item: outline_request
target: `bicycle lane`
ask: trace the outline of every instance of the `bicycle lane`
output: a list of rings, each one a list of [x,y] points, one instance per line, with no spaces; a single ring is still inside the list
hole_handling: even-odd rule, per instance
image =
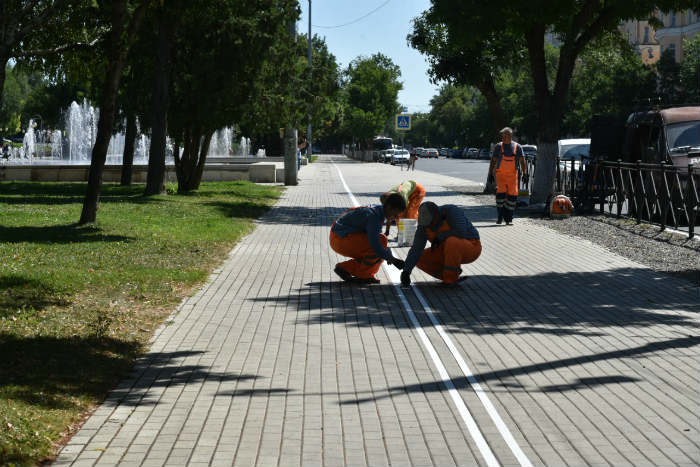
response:
[[[465,386],[474,379],[481,382],[527,457],[539,465],[690,465],[700,459],[697,437],[698,418],[697,373],[693,369],[698,359],[698,287],[653,272],[582,240],[570,238],[519,219],[515,227],[494,227],[490,209],[466,204],[465,209],[481,231],[485,254],[465,270],[473,277],[456,290],[437,288],[435,281],[420,273],[414,276],[425,296],[424,304],[411,305],[420,310],[426,304],[454,339],[459,353],[476,368],[474,378],[459,369],[450,372],[456,386]],[[371,187],[390,177],[381,167],[342,165],[350,188],[367,195],[359,198],[360,205],[375,202]],[[469,204],[468,198],[440,191],[440,180],[419,171],[410,177],[433,184],[426,198],[442,203]],[[444,180],[442,186],[455,185],[453,180]],[[451,352],[441,351],[445,363]],[[426,317],[422,323],[426,328],[432,324]]]

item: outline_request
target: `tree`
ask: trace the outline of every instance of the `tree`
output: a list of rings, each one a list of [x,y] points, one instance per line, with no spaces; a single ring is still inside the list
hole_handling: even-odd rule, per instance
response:
[[[656,95],[656,75],[653,68],[643,64],[636,51],[618,32],[603,36],[589,45],[580,56],[572,79],[571,94],[562,123],[562,133],[578,136],[584,136],[590,132],[589,124],[593,115],[606,115],[625,119],[639,104]]]
[[[295,62],[286,25],[297,20],[299,13],[297,1],[292,0],[205,0],[188,3],[173,39],[168,124],[169,133],[177,145],[174,154],[179,191],[184,192],[198,189],[213,131],[239,122],[253,103],[256,93],[265,91],[256,87],[259,79],[271,79],[272,72],[261,71],[264,67],[273,68],[269,57],[275,57],[278,78],[290,74]],[[284,95],[291,95],[288,89],[279,98],[275,98],[270,112],[277,110],[278,121],[285,122],[291,111],[299,113],[301,109],[290,109],[284,102]],[[282,79],[283,86],[292,86],[291,81]],[[178,152],[183,147],[182,157]],[[281,88],[273,88],[274,93]]]
[[[678,104],[681,93],[679,86],[680,82],[680,67],[670,49],[665,49],[656,65],[658,76],[658,86],[659,96],[664,104]]]
[[[91,3],[86,0],[3,0],[0,4],[0,107],[2,103],[7,65],[10,59],[36,59],[61,53],[67,50],[93,47],[97,41],[101,32],[84,15]]]
[[[295,126],[307,123],[307,109],[311,108],[312,121],[315,142],[327,141],[338,145],[338,130],[341,124],[343,115],[343,106],[340,80],[341,72],[334,55],[330,53],[324,39],[314,35],[312,41],[312,72],[309,78],[307,55],[307,37],[299,34],[291,51],[279,44],[273,47],[258,71],[249,105],[239,124],[246,134],[263,144],[269,152],[280,145],[279,127],[281,127],[280,112],[288,117]],[[289,84],[280,78],[280,63],[286,63],[284,54],[293,56],[293,63],[288,63],[286,72],[290,77],[295,93],[290,93]]]
[[[460,51],[466,78],[475,86],[479,74],[493,70],[487,66],[494,57],[497,61],[507,61],[508,55],[500,57],[492,53],[506,45],[516,51],[523,47],[527,52],[538,118],[538,161],[531,200],[536,203],[545,201],[552,189],[556,159],[557,145],[573,72],[579,55],[592,40],[608,31],[613,31],[621,21],[632,19],[649,19],[658,8],[663,10],[693,8],[696,0],[670,0],[662,1],[640,0],[615,0],[603,2],[596,0],[567,0],[555,2],[540,0],[521,2],[514,0],[486,3],[475,0],[432,0],[432,8],[424,15],[429,26],[444,30],[445,38],[442,42],[451,53],[446,55],[452,57]],[[553,81],[548,78],[545,45],[545,33],[552,33],[562,42],[558,50],[557,70]]]
[[[679,79],[680,83],[680,88],[685,93],[682,97],[684,102],[700,104],[700,34],[696,34],[693,39],[686,39],[683,46],[684,52],[684,58],[680,65]]]
[[[5,97],[0,103],[0,132],[11,135],[21,130],[22,115],[26,102],[27,97],[32,91],[28,75],[20,70],[6,65],[7,70],[4,85],[4,91]]]
[[[117,93],[129,50],[134,41],[147,9],[151,4],[153,0],[144,0],[131,2],[127,0],[112,0],[112,2],[98,5],[102,5],[100,12],[109,17],[110,30],[107,48],[107,67],[101,89],[100,112],[96,140],[92,150],[91,161],[88,177],[88,184],[79,223],[83,224],[96,221],[97,212],[102,184],[102,178],[109,144],[113,131],[116,108]]]
[[[399,80],[401,73],[400,68],[393,63],[391,59],[380,53],[367,57],[359,57],[352,61],[344,72],[345,78],[344,90],[347,106],[343,124],[347,134],[357,138],[368,144],[372,137],[382,130],[386,122],[395,114],[399,112],[398,93],[402,88],[402,84]]]

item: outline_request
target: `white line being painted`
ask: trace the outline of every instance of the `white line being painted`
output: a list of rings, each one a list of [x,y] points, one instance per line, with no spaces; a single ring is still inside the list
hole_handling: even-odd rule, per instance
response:
[[[440,359],[437,352],[418,321],[409,303],[399,285],[400,281],[400,275],[395,268],[389,268],[384,262],[383,266],[387,276],[391,279],[395,286],[399,297],[409,317],[415,330],[432,359],[435,366],[454,403],[470,434],[480,451],[484,459],[489,467],[499,467],[500,465],[471,415],[464,401],[455,387],[444,365]],[[334,164],[343,186],[351,200],[353,206],[358,207],[359,203],[349,188],[339,168]]]

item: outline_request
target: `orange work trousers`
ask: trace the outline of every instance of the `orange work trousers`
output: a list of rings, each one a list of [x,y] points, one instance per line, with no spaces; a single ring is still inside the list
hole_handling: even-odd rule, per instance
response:
[[[381,266],[383,259],[378,256],[371,247],[369,243],[367,234],[362,232],[353,233],[349,234],[345,237],[341,237],[331,230],[330,237],[330,245],[333,250],[340,255],[352,258],[352,259],[336,264],[357,278],[370,278],[375,276]],[[388,244],[388,238],[383,234],[379,234],[379,239],[382,246],[386,248]]]
[[[471,263],[481,255],[482,247],[479,239],[473,239],[469,240],[456,237],[448,237],[436,249],[427,248],[423,251],[417,264],[417,267],[430,275],[447,283],[453,283],[457,281],[462,271],[459,265]]]
[[[507,196],[518,196],[518,180],[517,171],[513,170],[496,170],[496,186],[497,184],[496,193],[499,194],[504,194]]]
[[[417,219],[418,217],[418,210],[426,194],[425,188],[421,184],[416,184],[415,188],[409,197],[408,202],[407,209],[399,216],[400,218]]]

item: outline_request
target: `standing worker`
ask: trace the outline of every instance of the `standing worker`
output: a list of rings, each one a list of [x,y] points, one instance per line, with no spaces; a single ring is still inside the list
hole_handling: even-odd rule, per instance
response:
[[[375,276],[384,260],[401,270],[404,265],[403,260],[394,257],[388,248],[388,238],[380,232],[384,220],[391,221],[398,217],[406,208],[406,204],[402,196],[395,192],[387,196],[381,205],[376,205],[354,208],[346,212],[333,223],[330,234],[330,246],[336,253],[353,259],[336,264],[334,271],[340,278],[347,282],[374,284],[381,282]]]
[[[393,193],[397,193],[402,196],[406,204],[406,210],[399,215],[397,219],[403,218],[414,219],[418,219],[418,209],[427,193],[424,187],[413,180],[407,180],[392,188],[380,196],[380,202],[383,204],[387,197]],[[390,228],[391,221],[387,220],[386,227],[384,234],[388,236]]]
[[[488,172],[488,183],[492,183],[494,179],[494,170],[495,168],[497,218],[497,224],[501,224],[505,220],[506,225],[511,225],[518,198],[518,168],[520,168],[523,183],[527,185],[529,178],[527,167],[522,147],[512,140],[512,128],[506,127],[500,131],[502,141],[494,148]]]
[[[415,266],[432,276],[442,280],[444,284],[452,284],[464,280],[466,276],[459,277],[462,271],[460,265],[472,263],[480,256],[482,248],[478,231],[467,218],[462,209],[454,205],[445,205],[440,207],[432,202],[425,202],[419,207],[418,225],[412,246],[405,261],[404,268],[401,277],[401,283],[405,286],[410,285],[410,274]],[[425,248],[427,240],[431,243],[430,248]]]

